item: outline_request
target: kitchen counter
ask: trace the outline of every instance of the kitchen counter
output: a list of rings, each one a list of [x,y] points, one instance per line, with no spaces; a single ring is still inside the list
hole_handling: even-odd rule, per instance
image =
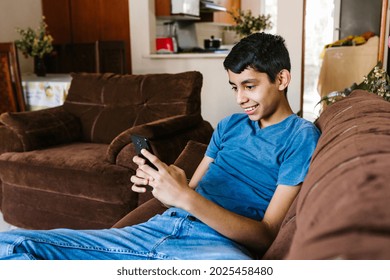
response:
[[[234,45],[221,45],[220,49],[218,49],[213,52],[202,51],[196,52],[197,51],[191,52],[167,53],[155,53],[148,55],[144,56],[144,58],[157,59],[182,59],[213,58],[225,58],[230,51],[233,46]]]
[[[183,53],[163,54],[152,54],[143,56],[144,58],[157,59],[185,59],[192,58],[190,59],[203,58],[209,59],[216,58],[223,58],[227,56],[228,52],[226,51],[227,52],[217,53]]]

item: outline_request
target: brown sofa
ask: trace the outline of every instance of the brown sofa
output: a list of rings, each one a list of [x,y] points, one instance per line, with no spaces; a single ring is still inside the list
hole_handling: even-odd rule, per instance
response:
[[[0,176],[1,182],[0,205],[4,218],[8,223],[22,228],[45,229],[61,227],[74,228],[107,228],[134,208],[151,198],[151,194],[141,195],[131,191],[130,177],[134,174],[135,165],[131,161],[136,152],[130,138],[131,134],[139,134],[150,138],[154,153],[168,163],[173,163],[190,139],[208,143],[213,130],[210,124],[201,117],[201,99],[202,75],[197,71],[173,74],[124,75],[74,73],[67,98],[62,106],[43,110],[18,113],[5,113],[0,116]]]
[[[348,97],[327,108],[316,122],[322,133],[312,159],[310,168],[299,195],[290,208],[278,235],[268,251],[260,253],[262,259],[390,259],[390,109],[390,104],[377,96],[363,91],[355,91]],[[156,199],[152,199],[131,212],[113,226],[120,227],[141,222],[164,209]],[[176,162],[190,176],[205,151],[206,145],[190,141]]]

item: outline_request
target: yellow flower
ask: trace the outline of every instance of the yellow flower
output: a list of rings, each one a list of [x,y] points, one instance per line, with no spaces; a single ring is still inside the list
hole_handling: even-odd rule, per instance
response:
[[[45,17],[42,17],[39,27],[36,31],[29,27],[25,30],[20,28],[16,28],[17,33],[21,36],[21,39],[14,41],[18,49],[21,50],[25,57],[31,56],[32,57],[38,57],[43,58],[45,54],[50,54],[53,50],[52,42],[53,40],[52,36],[47,32],[47,25],[44,21]]]

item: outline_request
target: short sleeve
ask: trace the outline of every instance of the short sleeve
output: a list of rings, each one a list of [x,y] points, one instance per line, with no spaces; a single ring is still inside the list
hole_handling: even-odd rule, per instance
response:
[[[277,185],[287,185],[294,186],[299,184],[304,181],[310,165],[312,155],[316,147],[319,136],[319,131],[314,127],[308,126],[298,132],[289,144],[289,148],[287,149],[280,167],[278,176]]]
[[[226,128],[229,118],[224,118],[218,123],[216,128],[213,133],[205,154],[209,157],[215,159],[219,150],[221,149],[222,140],[224,132]]]

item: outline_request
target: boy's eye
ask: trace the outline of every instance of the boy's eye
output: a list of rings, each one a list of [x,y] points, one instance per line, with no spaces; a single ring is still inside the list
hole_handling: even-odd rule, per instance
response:
[[[237,91],[237,87],[233,86],[232,89],[232,90],[236,92]]]
[[[256,87],[252,85],[249,85],[245,86],[246,91],[247,90],[251,90],[255,88]]]

